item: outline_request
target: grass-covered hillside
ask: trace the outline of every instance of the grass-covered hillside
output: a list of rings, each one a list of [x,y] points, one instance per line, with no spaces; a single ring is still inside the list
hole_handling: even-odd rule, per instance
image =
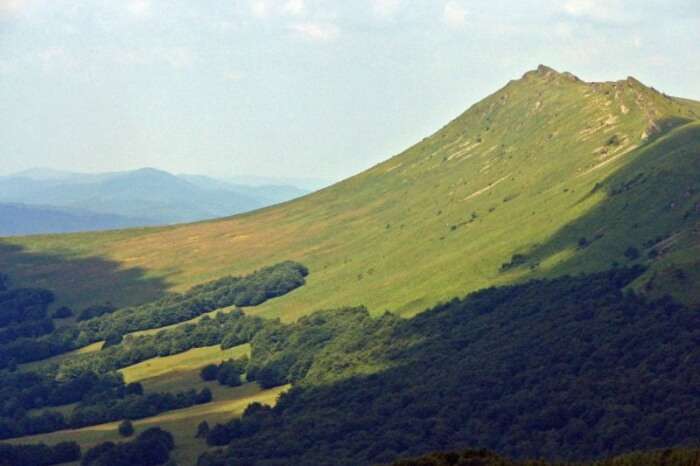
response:
[[[376,314],[387,309],[410,315],[441,300],[489,285],[508,283],[534,277],[607,269],[612,264],[649,263],[649,271],[633,285],[650,294],[670,291],[687,302],[700,302],[700,258],[699,222],[700,218],[700,116],[696,103],[667,96],[632,79],[606,83],[588,83],[541,66],[483,100],[433,135],[391,159],[337,185],[289,203],[222,220],[164,228],[2,240],[0,244],[0,268],[21,283],[55,290],[59,302],[78,307],[109,301],[117,305],[136,304],[225,275],[246,273],[284,259],[300,260],[312,270],[306,287],[282,299],[263,304],[256,312],[291,320],[314,309],[363,304]]]

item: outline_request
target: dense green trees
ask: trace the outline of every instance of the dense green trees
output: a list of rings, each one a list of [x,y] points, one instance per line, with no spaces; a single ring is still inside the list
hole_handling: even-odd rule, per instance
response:
[[[49,290],[24,288],[16,289],[8,289],[8,282],[6,278],[0,277],[2,284],[0,288],[0,345],[5,345],[19,339],[26,338],[34,338],[54,332],[54,324],[47,316],[48,305],[54,300],[54,295]],[[0,349],[0,367],[6,366],[11,358],[3,357]]]
[[[203,368],[200,373],[201,380],[208,381],[217,380],[220,384],[234,387],[242,384],[241,376],[245,373],[248,365],[248,358],[243,358],[236,360],[232,359],[223,362],[217,365],[213,364],[208,365]]]
[[[304,284],[308,271],[303,265],[292,262],[285,262],[263,269],[244,277],[227,277],[195,287],[183,295],[171,295],[160,300],[137,307],[121,309],[103,318],[82,322],[79,327],[80,331],[79,344],[84,345],[103,339],[112,334],[119,333],[123,335],[130,332],[161,327],[185,321],[214,310],[234,305],[240,307],[257,305],[271,298],[280,296]]]
[[[542,461],[520,461],[510,460],[485,450],[467,450],[458,452],[432,453],[418,458],[395,461],[391,466],[567,466],[563,463],[546,463]],[[700,462],[700,450],[669,449],[649,452],[639,452],[589,463],[585,465],[581,464],[568,466],[697,466]]]
[[[43,319],[46,318],[48,306],[54,299],[54,295],[50,291],[41,289],[20,288],[15,289],[0,291],[0,327],[7,327],[8,325]]]
[[[281,296],[304,284],[308,271],[303,265],[293,262],[284,262],[243,277],[227,277],[195,287],[183,294],[174,294],[142,306],[120,309],[100,317],[82,321],[77,325],[63,327],[42,338],[20,338],[4,345],[0,343],[0,368],[7,367],[10,362],[21,363],[40,360],[102,340],[109,339],[110,345],[118,344],[120,337],[134,331],[157,328],[189,320],[211,311],[231,306],[254,306],[274,297]],[[37,309],[24,310],[24,306],[15,313],[0,313],[0,328],[3,318],[10,323],[29,313],[40,318],[45,317],[47,303]],[[28,295],[24,301],[28,303],[29,296],[39,299],[53,299],[53,295],[38,291],[24,290]],[[237,340],[234,335],[231,340],[225,339],[222,343],[230,348]],[[0,293],[0,307],[3,297],[4,293]]]
[[[0,405],[0,439],[51,432],[71,428],[77,428],[124,419],[139,419],[151,416],[167,411],[210,402],[212,398],[211,390],[205,388],[198,392],[191,390],[174,394],[168,393],[154,393],[144,394],[143,389],[139,383],[124,384],[119,374],[112,373],[100,376],[87,372],[74,379],[61,383],[37,378],[36,374],[13,374],[14,382],[36,382],[23,390],[3,381],[3,392],[13,398],[5,398]],[[26,410],[47,405],[47,399],[54,406],[79,401],[80,403],[67,415],[48,410],[38,414],[28,414]]]
[[[270,383],[296,383],[273,408],[252,409],[231,423],[212,427],[207,440],[213,445],[229,445],[223,451],[202,456],[201,465],[233,464],[262,466],[278,464],[357,465],[389,462],[400,456],[413,456],[430,451],[471,446],[487,448],[518,458],[538,457],[587,459],[642,448],[656,448],[690,443],[700,438],[700,344],[700,314],[665,298],[653,302],[622,289],[642,272],[637,268],[487,289],[435,307],[407,321],[388,315],[373,320],[363,308],[313,314],[292,325],[267,326],[253,338],[248,377],[268,377]]]
[[[0,417],[15,417],[27,410],[42,408],[48,406],[58,406],[101,397],[121,397],[138,390],[140,384],[133,384],[125,385],[120,374],[113,373],[101,375],[86,373],[74,378],[62,381],[58,381],[49,374],[41,374],[33,372],[18,372],[12,373],[4,373],[0,380]]]
[[[68,318],[73,316],[73,310],[66,306],[62,306],[53,311],[53,312],[51,316],[53,319],[63,319]]]
[[[77,316],[76,321],[84,321],[92,319],[109,314],[114,312],[118,309],[111,304],[107,303],[105,304],[97,305],[93,305],[86,308],[81,311]]]
[[[60,378],[73,378],[85,373],[107,373],[151,358],[181,353],[190,349],[221,344],[224,349],[249,342],[258,331],[266,324],[262,318],[246,316],[243,311],[236,310],[226,313],[220,313],[212,318],[205,316],[194,324],[185,324],[150,335],[134,337],[126,337],[121,344],[105,348],[98,353],[75,356],[60,366],[58,373]]]
[[[170,452],[174,449],[175,445],[172,434],[157,427],[146,430],[130,442],[119,443],[107,442],[100,444],[86,452],[82,460],[82,466],[155,466],[165,464],[170,459]]]
[[[79,460],[81,456],[81,450],[77,443],[73,442],[63,442],[50,447],[44,444],[28,445],[14,445],[0,444],[0,466],[48,466],[72,462]]]
[[[133,425],[131,421],[127,419],[126,419],[120,423],[118,427],[118,431],[121,436],[124,437],[129,437],[134,434],[134,429]]]
[[[81,403],[73,411],[68,420],[69,428],[77,428],[104,423],[126,418],[130,420],[134,420],[154,416],[162,412],[189,407],[198,404],[206,403],[212,400],[211,392],[206,388],[197,393],[194,389],[176,393],[150,393],[139,395],[129,395],[122,398],[112,399],[92,404]]]

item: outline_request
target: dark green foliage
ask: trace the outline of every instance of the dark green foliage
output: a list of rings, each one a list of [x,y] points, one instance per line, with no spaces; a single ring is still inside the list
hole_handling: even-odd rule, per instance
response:
[[[81,456],[81,451],[79,445],[74,442],[63,442],[50,447],[44,444],[24,445],[14,445],[0,444],[0,466],[47,466],[72,462],[79,460]]]
[[[48,306],[54,299],[53,293],[47,290],[39,289],[20,288],[10,290],[0,291],[0,327],[6,327],[13,324],[36,320],[41,320],[46,318]]]
[[[98,397],[120,397],[127,393],[132,384],[125,387],[121,375],[112,373],[99,376],[92,373],[86,373],[74,378],[59,382],[49,375],[40,374],[32,372],[18,372],[11,374],[4,374],[0,381],[0,426],[4,417],[13,418],[23,411],[41,408],[47,406],[58,406],[77,402],[86,399],[92,399]]]
[[[391,466],[546,466],[544,462],[518,462],[504,458],[496,454],[486,450],[467,450],[458,452],[433,453],[417,458],[400,460],[391,464]]]
[[[134,432],[134,428],[132,423],[130,420],[126,419],[119,424],[118,429],[119,434],[123,437],[130,437]]]
[[[233,387],[238,386],[242,384],[241,377],[246,371],[248,360],[247,358],[242,358],[238,360],[231,359],[220,364],[217,369],[216,380],[222,385]]]
[[[228,306],[254,306],[260,304],[268,299],[280,296],[304,284],[308,271],[303,265],[292,262],[285,262],[266,268],[244,277],[227,277],[195,287],[183,295],[172,295],[157,301],[137,307],[122,309],[104,318],[81,323],[80,329],[84,334],[82,344],[87,344],[104,338],[111,333],[125,334],[130,332],[161,327],[192,319],[204,313]]]
[[[210,429],[209,425],[207,421],[203,421],[198,425],[195,437],[196,438],[206,438],[210,431]]]
[[[202,369],[199,375],[205,381],[217,380],[222,385],[227,385],[230,387],[236,387],[242,384],[241,377],[245,372],[248,365],[248,358],[242,358],[240,359],[230,359],[219,364],[210,364]]]
[[[625,250],[624,254],[626,258],[632,261],[636,260],[640,257],[640,253],[638,249],[632,246],[630,246]]]
[[[107,442],[98,445],[87,452],[83,457],[82,466],[155,466],[167,463],[170,458],[170,452],[175,446],[172,434],[155,426],[145,431],[132,441],[118,444]]]
[[[201,369],[200,374],[201,379],[205,381],[211,381],[216,380],[218,373],[218,365],[214,364],[210,364]]]
[[[125,419],[139,419],[152,416],[170,410],[184,408],[212,401],[211,391],[205,388],[198,392],[191,390],[174,394],[168,393],[151,393],[144,396],[142,386],[138,383],[124,385],[120,375],[110,374],[100,377],[88,372],[71,381],[60,383],[52,381],[49,383],[35,374],[14,374],[12,381],[16,383],[22,382],[35,383],[22,390],[15,388],[5,380],[1,391],[9,395],[1,405],[0,428],[0,439],[4,439],[51,432],[71,428],[77,428]],[[56,411],[46,411],[38,415],[28,415],[26,409],[47,405],[47,400],[54,406],[81,401],[68,417]]]
[[[34,338],[51,333],[55,329],[53,321],[45,317],[44,319],[30,320],[0,328],[0,344],[6,344],[21,338]]]
[[[70,308],[65,306],[61,306],[52,313],[51,317],[54,319],[63,319],[68,318],[73,316],[73,312]]]
[[[204,455],[202,465],[234,464],[263,466],[276,464],[365,465],[436,450],[471,445],[504,453],[517,458],[538,457],[587,459],[642,448],[655,448],[690,443],[700,438],[700,344],[700,315],[668,299],[649,301],[621,289],[641,274],[641,268],[619,269],[608,272],[487,289],[436,307],[406,321],[387,316],[372,320],[363,309],[314,314],[292,325],[263,330],[254,338],[249,374],[272,370],[279,378],[278,383],[294,381],[296,386],[281,397],[275,408],[247,411],[241,419],[211,429],[208,439],[212,445],[230,445],[223,452]]]
[[[607,140],[606,145],[611,146],[619,146],[621,142],[620,137],[616,134],[612,136]]]
[[[123,340],[123,336],[122,335],[118,333],[108,335],[105,339],[102,348],[102,350],[114,346],[121,344]]]
[[[196,404],[203,404],[212,401],[213,397],[211,390],[209,388],[205,387],[197,394],[196,401],[195,399]]]
[[[70,417],[68,423],[71,428],[77,428],[104,423],[126,418],[132,420],[141,419],[153,416],[166,411],[185,408],[198,404],[202,404],[211,401],[211,392],[205,388],[198,393],[194,389],[174,394],[170,393],[153,393],[142,395],[132,395],[117,399],[113,399],[94,404],[81,404],[75,408]]]
[[[568,466],[562,463],[546,463],[542,461],[518,461],[507,459],[486,450],[466,450],[461,452],[433,453],[418,458],[400,460],[391,464],[391,466]],[[598,461],[591,463],[574,465],[568,464],[570,466],[697,466],[700,462],[700,450],[671,449],[658,451],[635,453]]]
[[[84,321],[92,319],[109,314],[114,312],[118,309],[110,303],[105,303],[107,304],[89,306],[80,312],[77,317],[77,321]]]
[[[523,265],[527,263],[528,257],[522,254],[514,254],[509,262],[502,264],[500,269],[501,273]]]
[[[18,363],[23,363],[45,359],[108,338],[116,341],[118,335],[125,335],[134,331],[157,328],[189,320],[205,313],[233,305],[240,306],[251,306],[259,304],[270,298],[281,296],[304,284],[308,271],[303,265],[292,262],[285,262],[263,269],[244,277],[227,277],[193,288],[185,294],[175,294],[145,305],[117,310],[110,314],[80,322],[77,326],[68,326],[58,329],[49,335],[39,339],[22,338],[7,344],[0,346],[0,368],[5,367],[11,359]],[[222,343],[224,348],[235,346],[239,340],[237,336],[227,334],[223,340],[220,339],[209,345]],[[175,354],[178,344],[171,344],[171,348],[164,354]],[[3,313],[0,313],[0,327],[3,327],[2,320]],[[0,306],[2,306],[2,297],[4,293],[0,293]],[[38,318],[45,316],[45,303],[43,312]],[[14,317],[7,317],[11,323]]]
[[[106,373],[155,357],[176,354],[192,349],[220,344],[225,349],[249,342],[253,337],[266,323],[263,319],[256,317],[249,317],[239,310],[226,313],[219,313],[213,318],[205,316],[194,324],[186,324],[151,335],[126,338],[121,344],[103,349],[100,353],[76,356],[62,365],[59,371],[61,377],[73,378],[85,372]]]

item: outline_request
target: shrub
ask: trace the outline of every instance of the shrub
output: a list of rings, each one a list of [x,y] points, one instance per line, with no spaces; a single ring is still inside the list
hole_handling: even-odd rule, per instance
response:
[[[216,380],[218,373],[218,366],[215,364],[210,364],[201,369],[200,374],[201,379],[205,381],[211,381]]]
[[[195,438],[206,438],[210,431],[209,423],[205,420],[200,423],[197,428],[197,432]]]
[[[122,421],[119,425],[118,430],[119,434],[123,437],[129,437],[134,434],[134,429],[133,425],[131,421],[127,419],[127,420]]]
[[[73,312],[70,308],[65,306],[61,306],[52,313],[51,317],[54,319],[63,319],[68,318],[73,316]]]
[[[632,261],[636,260],[640,257],[640,253],[638,249],[632,246],[630,246],[625,250],[624,254],[626,258]]]

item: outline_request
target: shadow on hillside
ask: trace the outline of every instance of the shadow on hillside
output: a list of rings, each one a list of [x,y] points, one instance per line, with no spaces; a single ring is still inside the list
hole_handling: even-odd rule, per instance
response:
[[[677,239],[677,234],[694,228],[700,224],[700,124],[688,124],[675,127],[680,121],[659,122],[668,131],[623,157],[631,161],[604,177],[604,169],[596,181],[594,174],[584,175],[591,177],[591,191],[578,193],[570,207],[588,201],[590,197],[604,195],[603,199],[587,213],[562,228],[545,242],[524,253],[506,273],[530,270],[523,278],[588,272],[653,260],[664,255]],[[567,258],[558,262],[551,260],[557,256]]]
[[[279,401],[276,415],[249,416],[249,424],[238,429],[228,450],[229,461],[203,464],[304,464],[343,466],[387,463],[399,456],[412,456],[434,450],[461,448],[487,448],[518,458],[583,459],[634,450],[686,444],[700,433],[699,408],[689,394],[695,389],[686,381],[700,355],[695,351],[694,334],[700,324],[694,312],[680,306],[646,303],[618,291],[640,272],[623,270],[488,289],[434,308],[409,319],[356,320],[347,312],[306,319],[306,328],[289,338],[309,344],[269,363],[273,371],[290,360],[303,361],[310,357],[327,378],[317,382],[312,375]],[[314,339],[337,327],[348,329],[334,340],[334,353],[324,349],[309,357]],[[376,373],[333,381],[333,374],[344,374],[345,370],[386,365],[390,367]],[[263,350],[282,351],[281,339]],[[686,359],[684,364],[669,363]]]
[[[108,302],[118,306],[138,304],[156,299],[165,295],[169,287],[163,278],[146,277],[145,270],[138,268],[123,268],[119,263],[99,257],[65,257],[59,254],[44,253],[28,251],[21,246],[0,241],[0,271],[8,275],[14,286],[36,287],[49,289],[56,294],[58,302],[80,309],[90,305]]]

